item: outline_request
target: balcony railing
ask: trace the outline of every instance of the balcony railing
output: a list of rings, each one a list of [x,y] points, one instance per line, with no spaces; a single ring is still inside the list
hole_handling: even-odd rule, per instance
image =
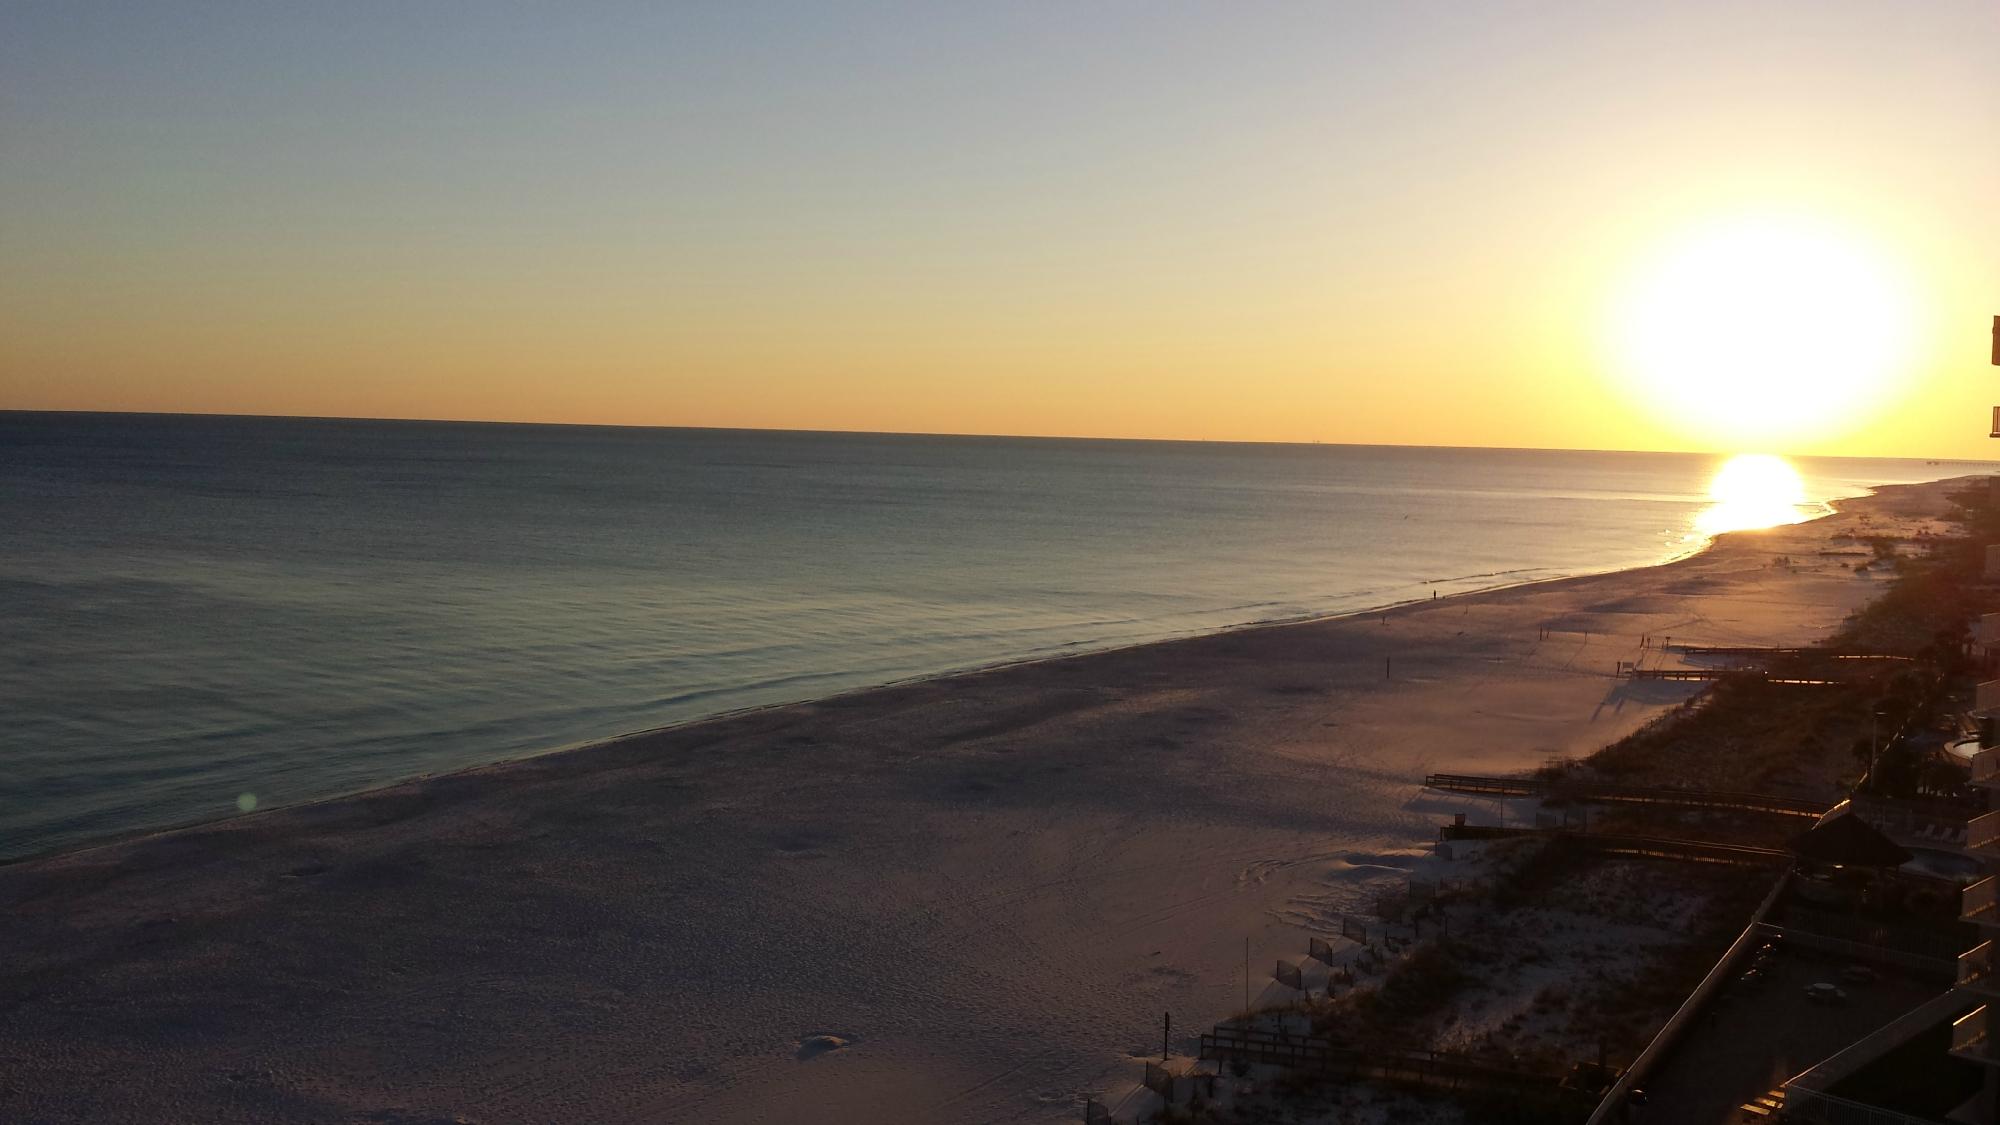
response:
[[[2000,809],[1982,815],[1968,822],[1966,845],[1967,850],[2000,850]]]
[[[1988,1035],[1988,1007],[1981,1006],[1956,1021],[1952,1026],[1951,1053],[1960,1057],[1983,1062],[1987,1061],[2000,1062],[1991,1056]]]
[[[2000,747],[1983,749],[1971,758],[1970,780],[1974,785],[2000,786]]]
[[[1988,925],[2000,925],[2000,879],[1989,877],[1964,888],[1961,901],[1961,920]]]
[[[1957,986],[1984,992],[2000,992],[2000,978],[1995,977],[1994,942],[1989,940],[1959,956]]]

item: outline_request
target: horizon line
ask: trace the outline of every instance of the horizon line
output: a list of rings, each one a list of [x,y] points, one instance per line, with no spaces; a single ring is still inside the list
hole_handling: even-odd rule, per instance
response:
[[[419,417],[368,415],[275,414],[251,412],[53,409],[0,407],[0,415],[39,415],[233,419],[323,422],[366,422],[476,426],[521,426],[632,430],[688,430],[722,433],[786,434],[1088,442],[1121,442],[1194,445],[1338,446],[1342,448],[1656,454],[1723,457],[1772,451],[1743,449],[1610,449],[1594,447],[1563,447],[1261,439],[1148,437],[1101,435],[997,433],[938,431],[698,425],[647,423],[542,421],[514,419]],[[2000,460],[1901,455],[1804,454],[1777,452],[1783,457],[1867,460],[1914,460],[1940,464],[1999,465]]]

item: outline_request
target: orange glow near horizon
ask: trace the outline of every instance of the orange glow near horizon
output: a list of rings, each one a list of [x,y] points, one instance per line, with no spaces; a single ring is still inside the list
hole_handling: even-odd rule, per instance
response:
[[[555,5],[507,5],[509,18],[277,5],[187,15],[172,5],[86,0],[1,10],[0,409],[142,411],[1208,440],[1988,458],[1987,325],[2000,306],[2000,145],[1988,144],[2000,7],[1968,1],[1914,7],[1828,0],[1803,36],[1794,11],[1740,4],[1469,6],[1445,19],[1423,5],[1187,5],[1135,17],[1125,6],[611,5],[588,19]]]

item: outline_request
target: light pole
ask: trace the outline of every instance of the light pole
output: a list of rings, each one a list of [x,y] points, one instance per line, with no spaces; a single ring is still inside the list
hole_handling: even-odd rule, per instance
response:
[[[1871,725],[1871,754],[1868,775],[1869,784],[1876,792],[1880,792],[1880,783],[1877,775],[1880,755],[1882,749],[1879,738],[1879,720],[1887,714],[1881,707],[1871,707],[1870,717]]]

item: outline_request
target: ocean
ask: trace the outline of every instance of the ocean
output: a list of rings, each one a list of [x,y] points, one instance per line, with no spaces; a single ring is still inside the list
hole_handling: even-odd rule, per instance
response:
[[[107,836],[327,796],[753,706],[807,699],[912,677],[1662,561],[1692,551],[1718,457],[1678,454],[1193,443],[173,416],[0,413],[0,702],[0,858],[33,854]],[[1991,466],[1887,460],[1795,459],[1811,506],[1879,484],[1934,479]]]

